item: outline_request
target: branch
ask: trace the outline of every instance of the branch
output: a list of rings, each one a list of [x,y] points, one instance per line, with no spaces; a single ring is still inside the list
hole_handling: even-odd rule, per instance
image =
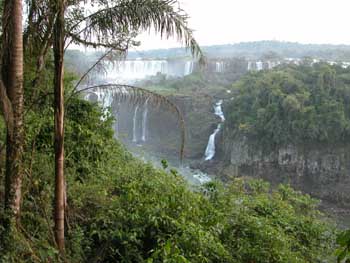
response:
[[[76,85],[75,86],[72,92],[74,95],[74,93],[77,89],[80,84],[83,80],[97,65],[106,57],[113,51],[113,48],[112,48],[108,51],[97,60],[96,63],[93,64],[85,73],[80,79]]]
[[[120,47],[120,46],[122,43],[123,42],[112,43],[108,43],[94,42],[86,40],[83,39],[72,33],[67,33],[71,38],[72,40],[77,42],[86,46],[89,46],[95,48],[100,47],[107,48],[111,48],[115,50],[125,51],[125,49]],[[129,39],[125,39],[126,42],[130,42],[130,40]],[[66,50],[68,46],[66,46],[65,50]],[[70,45],[72,42],[69,43],[69,44]]]

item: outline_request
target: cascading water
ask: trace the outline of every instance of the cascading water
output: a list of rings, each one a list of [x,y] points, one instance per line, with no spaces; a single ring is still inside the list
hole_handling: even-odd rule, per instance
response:
[[[106,75],[100,80],[104,81],[116,83],[132,83],[137,80],[146,79],[152,76],[155,76],[160,73],[167,76],[176,77],[183,77],[192,73],[194,68],[194,62],[181,60],[177,61],[155,60],[128,60],[122,61],[116,64],[112,64],[108,65]]]
[[[216,66],[215,70],[217,73],[221,73],[224,72],[224,62],[216,62],[215,66]]]
[[[248,61],[247,67],[247,71],[251,71],[252,69],[252,62],[250,61]]]
[[[108,111],[109,111],[108,108],[111,107],[113,100],[113,92],[109,91],[110,90],[97,89],[91,92],[97,96],[97,102],[101,105],[102,109],[103,107],[104,115],[107,115]],[[103,116],[101,118],[102,120],[106,120],[104,119],[107,117]]]
[[[205,162],[214,158],[216,152],[215,145],[215,138],[218,133],[221,129],[222,124],[220,123],[214,131],[210,136],[208,142],[205,152]],[[219,117],[220,117],[221,121],[222,122],[226,121],[222,110],[222,106],[223,100],[221,100],[217,102],[214,107],[214,114]]]
[[[220,117],[222,122],[226,121],[225,120],[224,114],[222,110],[222,106],[223,100],[221,100],[217,102],[214,107],[214,113],[215,115]]]
[[[263,70],[263,62],[261,61],[257,61],[256,64],[256,68],[258,71]]]
[[[142,135],[141,139],[144,143],[146,140],[147,125],[148,113],[148,102],[150,98],[147,98],[144,105],[144,110],[142,118]]]
[[[221,124],[218,124],[218,125],[213,134],[210,135],[209,139],[205,152],[205,160],[207,161],[213,159],[213,158],[215,155],[215,138],[217,134],[220,130],[221,128]]]
[[[132,140],[135,144],[137,141],[137,114],[139,106],[140,105],[136,105],[133,118],[133,140]]]
[[[184,77],[185,76],[192,74],[194,65],[194,62],[192,61],[187,61],[185,65],[184,73]]]

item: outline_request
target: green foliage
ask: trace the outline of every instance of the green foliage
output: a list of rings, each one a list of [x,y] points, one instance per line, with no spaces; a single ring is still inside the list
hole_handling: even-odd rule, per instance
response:
[[[347,230],[340,234],[339,235],[337,239],[337,243],[339,246],[339,247],[336,251],[337,259],[338,257],[338,262],[350,262],[350,230]]]
[[[333,243],[333,232],[331,227],[321,220],[314,200],[297,192],[286,186],[282,186],[277,190],[272,190],[267,183],[260,181],[245,182],[237,179],[225,186],[217,182],[212,182],[194,191],[174,169],[167,170],[167,162],[163,162],[164,170],[159,170],[132,157],[113,137],[112,123],[113,118],[96,104],[92,104],[74,96],[66,106],[66,135],[65,139],[67,192],[67,229],[66,254],[68,262],[242,262],[319,262],[331,254]],[[52,206],[54,189],[53,124],[52,94],[47,91],[51,86],[42,84],[37,91],[36,97],[41,98],[39,102],[27,105],[25,118],[26,132],[26,140],[24,160],[25,174],[23,185],[23,203],[21,219],[21,226],[16,234],[13,253],[3,253],[5,262],[60,262],[54,243]],[[65,82],[68,94],[72,88],[72,76],[67,75]],[[5,128],[0,118],[0,141],[4,140]],[[288,98],[285,103],[286,107],[294,109],[293,98]],[[31,85],[31,75],[27,73],[26,86]],[[51,84],[51,77],[49,73],[44,80]],[[29,88],[26,93],[27,101],[31,101]],[[3,187],[1,183],[0,200],[3,195]],[[4,160],[0,160],[0,168]],[[326,83],[330,79],[324,78]]]
[[[320,63],[313,66],[305,64],[298,66],[287,66],[268,71],[249,74],[240,81],[234,85],[234,98],[227,110],[228,123],[229,127],[239,134],[243,134],[254,140],[259,140],[259,144],[265,149],[293,143],[317,142],[332,143],[349,141],[350,135],[350,84],[349,80],[350,70],[335,66]]]
[[[168,172],[156,169],[135,159],[114,140],[111,128],[112,119],[98,106],[77,98],[73,98],[67,107],[66,138],[65,142],[67,162],[66,166],[68,198],[67,219],[67,259],[71,262],[268,262],[317,262],[329,255],[333,238],[331,228],[319,219],[315,201],[294,191],[290,187],[282,186],[277,191],[272,191],[267,183],[260,181],[245,182],[238,180],[226,186],[216,182],[211,182],[196,191],[191,190],[182,177],[174,169]],[[53,118],[47,113],[51,111],[51,107],[47,107],[47,112],[43,111],[39,113],[32,111],[26,116],[27,133],[26,162],[22,219],[22,229],[18,234],[15,257],[18,262],[58,262],[57,253],[54,247],[52,230],[53,170],[52,141]]]

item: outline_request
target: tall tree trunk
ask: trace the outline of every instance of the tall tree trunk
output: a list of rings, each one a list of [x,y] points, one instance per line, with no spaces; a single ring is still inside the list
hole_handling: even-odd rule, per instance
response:
[[[57,18],[54,31],[54,62],[55,66],[54,87],[54,94],[55,98],[54,102],[55,118],[55,237],[58,248],[62,256],[64,254],[64,243],[65,239],[64,226],[65,198],[64,160],[64,87],[63,83],[64,71],[63,65],[64,53],[64,22],[65,0],[56,0],[56,6]]]
[[[11,222],[17,221],[20,215],[21,193],[23,171],[22,170],[22,159],[24,138],[23,125],[23,99],[24,95],[23,88],[23,43],[22,20],[22,0],[8,0],[4,2],[3,25],[2,61],[1,75],[2,81],[1,86],[3,91],[1,97],[3,114],[11,117],[5,117],[7,126],[6,162],[5,187],[5,208]]]

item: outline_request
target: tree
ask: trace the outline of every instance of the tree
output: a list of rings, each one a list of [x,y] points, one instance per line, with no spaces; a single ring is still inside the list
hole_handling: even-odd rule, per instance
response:
[[[91,1],[90,4],[99,6],[99,10],[85,17],[79,5],[81,1],[73,1],[70,11],[66,14],[68,26],[65,31],[65,0],[57,0],[54,6],[57,17],[54,27],[54,46],[55,68],[55,78],[54,82],[55,90],[55,176],[56,180],[55,199],[55,234],[56,242],[61,254],[64,254],[64,187],[65,183],[64,178],[64,99],[63,74],[64,40],[71,39],[68,45],[73,42],[87,46],[108,48],[120,51],[121,50],[127,51],[130,46],[138,44],[134,40],[137,35],[140,31],[153,28],[163,36],[168,38],[172,36],[177,36],[179,40],[183,40],[186,46],[190,48],[193,54],[203,58],[200,48],[193,37],[192,31],[187,25],[187,16],[183,14],[181,9],[176,9],[174,5],[178,2],[174,0],[136,0],[106,1],[101,3],[101,1]]]
[[[55,4],[55,12],[57,15],[54,31],[53,46],[55,71],[54,78],[54,111],[55,127],[54,131],[55,145],[55,238],[58,248],[61,253],[64,251],[64,221],[65,199],[65,190],[64,167],[64,87],[63,83],[64,73],[63,63],[64,59],[64,24],[65,0],[57,0]]]
[[[23,109],[24,105],[23,96],[23,49],[22,26],[22,0],[8,0],[4,2],[4,7],[2,21],[2,45],[1,56],[2,64],[0,82],[0,98],[2,111],[6,124],[7,131],[6,154],[5,194],[5,211],[6,217],[5,224],[8,233],[15,226],[15,222],[19,220],[20,214],[20,207],[22,195],[21,190],[23,173],[22,168],[22,158],[24,138],[23,123]]]

